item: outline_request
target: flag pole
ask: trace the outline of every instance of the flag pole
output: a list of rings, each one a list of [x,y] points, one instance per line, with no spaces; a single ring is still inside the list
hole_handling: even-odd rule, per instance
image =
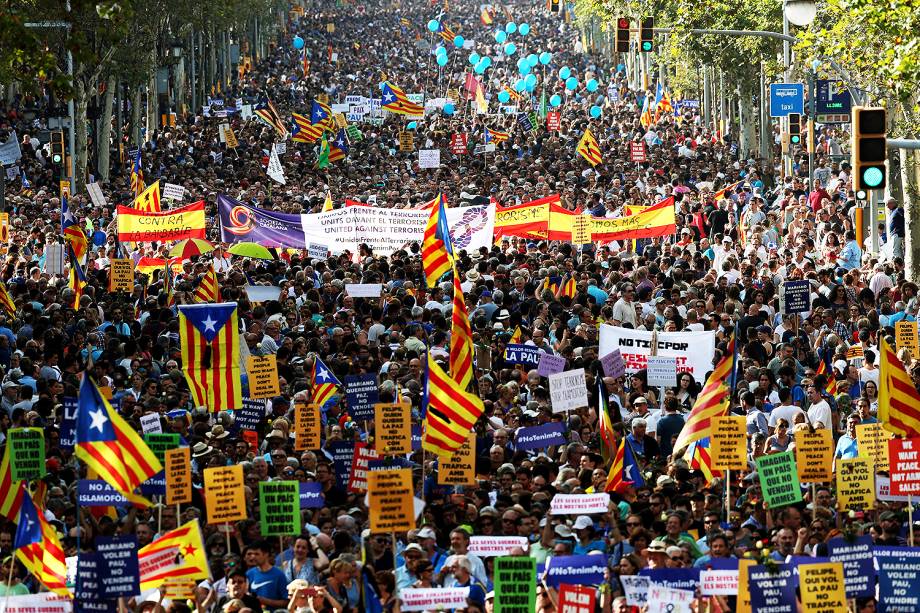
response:
[[[914,538],[914,531],[913,510],[912,495],[908,493],[907,497],[908,509],[908,516],[909,536],[910,542],[907,546],[913,546]]]
[[[726,469],[725,474],[725,491],[726,513],[726,523],[730,523],[730,512],[731,478],[730,469]]]

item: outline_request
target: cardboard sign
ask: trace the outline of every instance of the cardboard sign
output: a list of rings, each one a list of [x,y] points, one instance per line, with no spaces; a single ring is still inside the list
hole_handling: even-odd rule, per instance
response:
[[[519,536],[471,536],[468,551],[471,553],[481,557],[494,557],[510,555],[510,553],[516,546],[527,552],[528,546],[528,542],[527,537]]]
[[[376,450],[370,447],[365,443],[360,441],[355,443],[353,458],[349,478],[347,490],[355,493],[367,491],[367,475],[371,461],[379,459],[380,456]]]
[[[475,472],[475,458],[476,442],[475,433],[471,432],[459,449],[448,459],[440,459],[437,481],[439,485],[476,485]]]
[[[97,207],[107,207],[108,205],[101,188],[100,184],[96,182],[92,183],[89,183],[85,186],[93,204]]]
[[[169,505],[184,503],[190,503],[192,499],[192,483],[190,450],[188,446],[165,451],[165,461],[164,466],[167,487],[166,500]]]
[[[561,126],[561,116],[560,112],[556,111],[548,111],[546,117],[546,123],[545,123],[547,131],[558,131]]]
[[[149,413],[141,416],[140,421],[143,434],[158,434],[162,433],[162,422],[158,413]]]
[[[889,466],[889,455],[888,442],[892,437],[892,433],[884,429],[881,423],[871,423],[856,425],[856,435],[858,446],[858,455],[871,460],[873,471],[880,470],[887,470]]]
[[[553,374],[548,376],[552,410],[555,414],[589,406],[588,392],[585,381],[585,372],[583,368]]]
[[[299,534],[301,530],[300,519],[300,490],[298,481],[273,481],[269,482],[261,481],[259,485],[260,531],[263,536],[283,536]]]
[[[916,321],[906,321],[902,320],[895,323],[895,329],[896,345],[899,350],[905,347],[909,349],[913,358],[920,358],[920,344],[918,344],[918,325]]]
[[[677,372],[677,358],[670,356],[649,356],[647,359],[647,381],[649,387],[672,387],[676,386]]]
[[[621,352],[618,348],[600,358],[603,369],[604,375],[616,379],[626,376],[626,365]]]
[[[757,471],[759,475],[762,491],[769,508],[775,508],[797,503],[802,500],[802,494],[792,451],[779,453],[763,456],[757,459]]]
[[[162,198],[166,200],[179,201],[183,200],[185,195],[186,190],[184,186],[178,184],[164,183],[162,193]]]
[[[803,431],[796,433],[796,463],[799,481],[807,483],[816,483],[833,481],[833,464],[834,444],[830,429],[822,428],[813,432]]]
[[[439,611],[466,608],[470,587],[439,588],[409,588],[400,590],[400,611]]]
[[[314,450],[321,448],[321,411],[319,405],[307,403],[305,399],[295,399],[294,405],[295,421],[295,438],[294,447],[295,451]]]
[[[449,148],[452,153],[456,155],[462,155],[467,153],[467,149],[468,135],[463,133],[452,133]]]
[[[799,583],[803,610],[807,612],[838,613],[849,611],[844,585],[843,567],[841,563],[828,563],[800,565],[799,570]]]
[[[427,150],[419,150],[418,155],[419,169],[435,169],[440,167],[440,149],[429,149]]]
[[[377,376],[374,372],[364,374],[346,376],[344,382],[349,416],[357,422],[370,420],[374,415],[374,405],[378,402],[379,390],[377,383]]]
[[[738,594],[739,572],[736,570],[705,570],[700,572],[700,591],[703,596],[722,595],[733,596]]]
[[[168,450],[177,448],[180,443],[180,436],[176,433],[151,433],[144,435],[144,439],[150,449],[161,463],[165,462],[165,454]]]
[[[648,590],[651,582],[647,576],[637,575],[624,575],[619,577],[628,606],[641,608],[646,606]]]
[[[836,474],[837,500],[841,510],[870,510],[875,503],[874,473],[867,458],[853,458],[851,459],[838,459]]]
[[[375,421],[375,448],[381,455],[399,455],[411,453],[411,404],[405,403],[379,403],[374,405]]]
[[[238,140],[232,128],[227,124],[224,130],[225,145],[229,148],[236,149],[239,145]]]
[[[841,537],[832,539],[827,543],[828,549],[828,555],[831,562],[839,562],[843,565],[845,593],[848,598],[852,598],[873,595],[875,590],[875,571],[873,555],[873,541],[871,535],[866,534],[857,538],[852,543]]]
[[[368,489],[371,531],[390,532],[398,532],[412,530],[415,526],[415,518],[413,498],[412,469],[403,469],[372,471],[368,472]]]
[[[748,569],[748,581],[750,592],[752,609],[756,612],[769,610],[778,613],[797,613],[796,585],[795,578],[792,570],[788,564],[778,564],[778,570],[768,569],[763,566],[753,566]]]
[[[207,510],[207,520],[209,524],[219,524],[239,521],[247,518],[247,514],[244,487],[243,466],[238,464],[233,466],[209,468],[204,469],[203,474],[204,478],[205,502]]]
[[[630,161],[636,163],[643,163],[647,161],[647,151],[645,141],[630,142]]]
[[[123,596],[133,596],[140,593],[140,573],[137,553],[138,547],[137,537],[133,535],[109,537],[97,536],[95,540],[96,547],[104,572],[104,577],[100,582],[101,589],[99,596],[106,599],[117,598]]]
[[[745,416],[726,415],[713,418],[713,426],[710,443],[710,451],[713,468],[717,470],[742,470],[747,468],[747,453],[746,420]]]
[[[910,495],[915,496],[920,494],[920,439],[892,439],[888,441],[890,464],[890,487],[892,495]]]
[[[552,498],[550,515],[589,515],[597,513],[605,513],[609,512],[610,497],[609,493],[598,493],[594,494],[557,494]]]
[[[45,472],[45,452],[44,431],[40,428],[13,428],[8,431],[7,435],[11,472],[11,480],[16,481],[27,481],[40,478]]]
[[[647,602],[648,606],[647,613],[692,613],[691,603],[694,601],[694,591],[667,587],[653,583],[649,587]]]
[[[415,150],[414,142],[414,133],[407,131],[401,131],[399,134],[399,152],[410,152]]]
[[[500,557],[495,559],[494,566],[494,613],[533,613],[536,609],[536,559],[529,557]]]
[[[247,362],[247,368],[249,387],[249,397],[253,399],[265,399],[280,395],[280,385],[277,364],[277,357],[273,354],[261,356],[249,355]]]
[[[566,361],[564,357],[546,353],[540,353],[540,360],[537,367],[538,373],[541,376],[547,377],[552,374],[556,374],[564,371],[566,363]]]
[[[567,613],[594,613],[595,609],[596,591],[593,587],[565,584],[559,585],[559,611]]]
[[[577,245],[584,245],[592,242],[592,222],[590,217],[585,215],[575,215],[572,221],[572,228],[571,243]]]
[[[134,288],[134,272],[135,264],[132,258],[116,258],[110,260],[109,279],[109,291],[114,292],[119,291],[132,292]]]
[[[566,443],[565,430],[565,424],[558,422],[550,422],[543,425],[518,429],[515,434],[515,448],[519,450],[529,450],[543,448],[556,445],[561,445]]]

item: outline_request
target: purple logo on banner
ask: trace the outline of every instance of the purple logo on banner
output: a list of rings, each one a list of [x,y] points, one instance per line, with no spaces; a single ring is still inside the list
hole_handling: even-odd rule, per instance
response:
[[[325,504],[324,496],[322,492],[322,484],[315,482],[300,482],[300,509],[311,508],[322,508]]]
[[[538,374],[544,377],[564,371],[566,363],[566,361],[564,357],[554,355],[546,353],[541,353],[538,365]]]
[[[529,450],[565,444],[566,440],[565,435],[565,425],[560,422],[552,422],[540,426],[518,429],[515,439],[515,447],[519,450]]]
[[[764,611],[768,610],[774,613],[796,613],[797,609],[796,590],[796,581],[792,569],[786,564],[779,564],[777,569],[768,569],[764,566],[749,566],[749,586],[751,598],[751,606],[753,611]]]
[[[586,555],[552,556],[549,560],[546,582],[552,587],[557,588],[563,583],[577,585],[598,585],[603,583],[607,562],[607,555],[592,554]]]
[[[920,548],[914,547],[883,547],[875,546],[874,551],[875,560],[878,564],[878,584],[879,588],[878,611],[882,613],[897,611],[920,611],[920,590],[916,589],[916,580],[920,573]]]
[[[873,560],[873,541],[871,535],[864,535],[857,538],[851,543],[842,538],[831,539],[827,544],[830,562],[842,562],[844,571],[844,580],[847,598],[853,598],[874,595],[875,571]]]
[[[301,215],[276,212],[247,205],[221,193],[218,197],[218,212],[221,230],[221,240],[225,242],[234,242],[249,241],[271,246],[303,248],[306,242]]]

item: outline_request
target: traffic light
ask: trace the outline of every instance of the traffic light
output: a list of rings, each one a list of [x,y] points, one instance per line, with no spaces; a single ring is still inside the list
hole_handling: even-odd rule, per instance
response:
[[[800,114],[794,113],[788,114],[789,130],[789,140],[790,146],[794,147],[801,144],[801,118]]]
[[[628,53],[630,49],[630,22],[628,18],[622,17],[617,19],[616,42],[616,52]]]
[[[886,188],[886,161],[887,157],[886,120],[886,110],[882,108],[853,107],[851,153],[853,170],[856,180],[854,186],[856,190],[880,190]]]
[[[63,165],[65,153],[63,131],[55,131],[51,133],[51,159],[53,164],[58,166]]]
[[[654,18],[650,17],[642,19],[640,33],[640,50],[643,52],[652,52],[654,49]]]

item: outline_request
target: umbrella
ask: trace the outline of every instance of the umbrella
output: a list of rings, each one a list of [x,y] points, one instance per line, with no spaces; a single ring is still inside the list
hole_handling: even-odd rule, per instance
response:
[[[169,253],[170,257],[180,257],[184,260],[189,259],[194,256],[199,256],[215,249],[215,245],[206,240],[200,239],[184,239],[176,244]]]
[[[236,255],[258,259],[272,260],[275,259],[274,257],[267,248],[256,243],[250,242],[241,242],[235,244],[228,249],[228,253]]]

